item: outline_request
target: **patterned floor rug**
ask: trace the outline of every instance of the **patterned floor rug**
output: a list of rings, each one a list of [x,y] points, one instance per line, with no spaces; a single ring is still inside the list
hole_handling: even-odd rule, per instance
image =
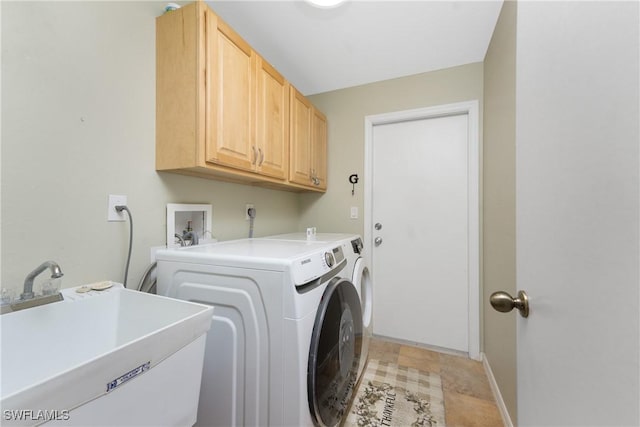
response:
[[[395,427],[416,426],[445,427],[445,415],[441,380],[439,375],[376,360],[370,359],[352,405],[342,426],[356,426],[360,427],[389,426]]]

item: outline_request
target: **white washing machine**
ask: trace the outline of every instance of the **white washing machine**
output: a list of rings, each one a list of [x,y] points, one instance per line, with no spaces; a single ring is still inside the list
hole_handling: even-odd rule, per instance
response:
[[[157,252],[157,288],[159,294],[215,306],[212,324],[207,339],[197,426],[281,426],[331,426],[339,424],[351,400],[359,366],[362,336],[362,317],[358,293],[351,281],[341,276],[348,263],[340,243],[291,241],[262,239],[245,239]]]
[[[339,233],[319,233],[315,235],[315,242],[339,243],[343,249],[347,260],[347,266],[343,275],[353,283],[359,295],[361,303],[363,329],[361,357],[358,372],[358,379],[359,379],[367,363],[369,346],[373,330],[372,318],[373,296],[373,289],[370,272],[364,257],[364,247],[360,235]],[[264,239],[299,241],[309,241],[306,232],[282,234],[266,237]]]

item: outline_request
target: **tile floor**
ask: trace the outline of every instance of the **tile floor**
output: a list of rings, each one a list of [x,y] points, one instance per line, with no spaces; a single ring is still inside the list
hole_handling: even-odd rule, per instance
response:
[[[447,427],[503,427],[503,423],[487,378],[482,363],[459,356],[440,353],[420,348],[374,338],[370,344],[369,357],[403,366],[416,368],[424,371],[438,373],[441,377],[443,389],[446,423]]]

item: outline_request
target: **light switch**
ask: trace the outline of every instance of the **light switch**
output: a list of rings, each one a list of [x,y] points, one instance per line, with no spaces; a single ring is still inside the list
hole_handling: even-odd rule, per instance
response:
[[[351,207],[350,212],[350,218],[353,219],[358,219],[358,207]]]

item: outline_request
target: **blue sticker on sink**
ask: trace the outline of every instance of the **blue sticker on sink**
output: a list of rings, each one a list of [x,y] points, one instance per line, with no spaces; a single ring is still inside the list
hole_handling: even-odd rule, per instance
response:
[[[109,392],[113,390],[128,381],[134,378],[140,374],[150,369],[150,361],[149,361],[139,366],[119,377],[108,383],[107,384],[107,388],[106,392]]]

